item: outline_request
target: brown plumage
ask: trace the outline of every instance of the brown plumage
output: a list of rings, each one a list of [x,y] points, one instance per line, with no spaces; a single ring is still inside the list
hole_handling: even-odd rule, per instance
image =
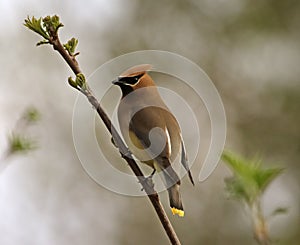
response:
[[[170,204],[173,214],[184,215],[183,207],[179,190],[180,180],[178,176],[171,165],[181,150],[181,162],[188,173],[190,180],[194,184],[187,162],[187,158],[179,124],[162,99],[158,91],[154,82],[147,72],[152,67],[149,65],[140,65],[131,68],[120,75],[113,83],[121,87],[122,93],[122,97],[118,109],[118,118],[122,135],[130,150],[140,161],[150,166],[157,171],[162,171],[164,177],[163,180],[169,194]]]

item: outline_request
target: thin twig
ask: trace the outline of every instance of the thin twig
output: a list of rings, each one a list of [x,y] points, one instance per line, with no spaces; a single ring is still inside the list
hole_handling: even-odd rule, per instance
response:
[[[159,197],[152,184],[146,179],[141,170],[135,161],[132,157],[131,154],[115,128],[112,124],[110,119],[103,109],[98,101],[94,96],[88,85],[86,89],[79,89],[79,91],[83,93],[91,104],[96,110],[98,114],[104,123],[107,129],[110,133],[119,149],[121,156],[125,159],[132,170],[136,176],[139,182],[142,186],[150,200],[159,218],[170,241],[174,245],[179,245],[181,244],[171,224],[161,203]],[[68,53],[61,43],[57,34],[50,38],[49,42],[53,47],[57,51],[58,51],[73,71],[75,75],[82,73],[78,63],[75,58],[75,56]]]
[[[253,227],[254,237],[258,244],[263,245],[271,245],[271,241],[269,237],[269,232],[267,227],[267,223],[263,214],[261,207],[260,199],[258,199],[252,204],[250,212],[251,212],[252,217]]]

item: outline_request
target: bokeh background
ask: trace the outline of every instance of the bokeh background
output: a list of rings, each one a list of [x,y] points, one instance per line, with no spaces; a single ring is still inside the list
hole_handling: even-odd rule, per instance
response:
[[[295,0],[268,0],[264,1],[242,0],[198,0],[131,1],[127,0],[99,1],[93,0],[75,1],[0,0],[0,65],[1,69],[0,90],[0,156],[8,146],[7,137],[20,115],[27,106],[34,106],[42,113],[42,120],[29,132],[38,140],[39,148],[25,155],[17,155],[7,158],[0,158],[0,244],[6,245],[25,244],[77,244],[168,244],[168,240],[147,198],[122,196],[109,191],[95,183],[84,171],[77,157],[72,140],[72,112],[77,93],[69,87],[65,79],[72,74],[61,58],[49,47],[35,47],[38,37],[24,28],[22,24],[27,15],[38,17],[57,13],[66,27],[61,30],[61,37],[64,41],[73,36],[79,39],[78,49],[81,53],[78,59],[85,74],[90,74],[103,63],[115,57],[129,52],[146,49],[165,50],[183,55],[203,68],[215,84],[224,102],[228,124],[226,147],[249,157],[260,153],[266,165],[286,167],[285,172],[271,185],[263,199],[264,211],[267,216],[277,207],[288,207],[288,212],[269,221],[271,236],[275,244],[296,245],[300,244],[300,170],[299,166],[300,148],[300,41],[300,2]],[[183,244],[255,244],[251,230],[251,223],[241,204],[229,199],[224,190],[224,178],[230,176],[230,172],[221,161],[215,172],[204,182],[191,187],[186,179],[183,184],[183,196],[187,212],[185,219],[170,217]],[[167,208],[168,204],[166,193],[162,193],[162,202]],[[103,140],[111,141],[105,133]],[[113,149],[111,154],[118,154]]]

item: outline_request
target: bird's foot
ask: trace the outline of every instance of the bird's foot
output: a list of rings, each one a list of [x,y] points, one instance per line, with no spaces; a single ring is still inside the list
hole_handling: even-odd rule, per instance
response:
[[[111,137],[111,141],[113,145],[117,148],[118,148],[118,147],[113,137]]]
[[[130,148],[126,148],[126,150],[122,151],[121,154],[128,158],[132,158],[132,154],[130,150],[128,149]]]
[[[150,176],[146,177],[144,177],[144,179],[140,181],[142,185],[145,183],[152,188],[154,188],[153,177],[156,171],[155,168],[152,173],[151,172]],[[144,191],[144,188],[142,188],[141,191]]]

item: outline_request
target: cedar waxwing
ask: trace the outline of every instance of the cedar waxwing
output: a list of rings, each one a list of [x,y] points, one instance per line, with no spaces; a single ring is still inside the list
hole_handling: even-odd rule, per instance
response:
[[[121,88],[122,92],[122,97],[118,107],[118,119],[122,135],[129,149],[137,159],[155,169],[151,176],[157,171],[163,173],[163,182],[168,190],[170,205],[173,214],[184,216],[184,212],[179,189],[180,183],[180,179],[174,170],[171,164],[181,150],[181,162],[186,170],[193,185],[194,185],[193,179],[188,165],[186,152],[179,124],[162,99],[154,82],[147,72],[152,67],[149,65],[139,65],[131,68],[120,75],[113,83]]]

